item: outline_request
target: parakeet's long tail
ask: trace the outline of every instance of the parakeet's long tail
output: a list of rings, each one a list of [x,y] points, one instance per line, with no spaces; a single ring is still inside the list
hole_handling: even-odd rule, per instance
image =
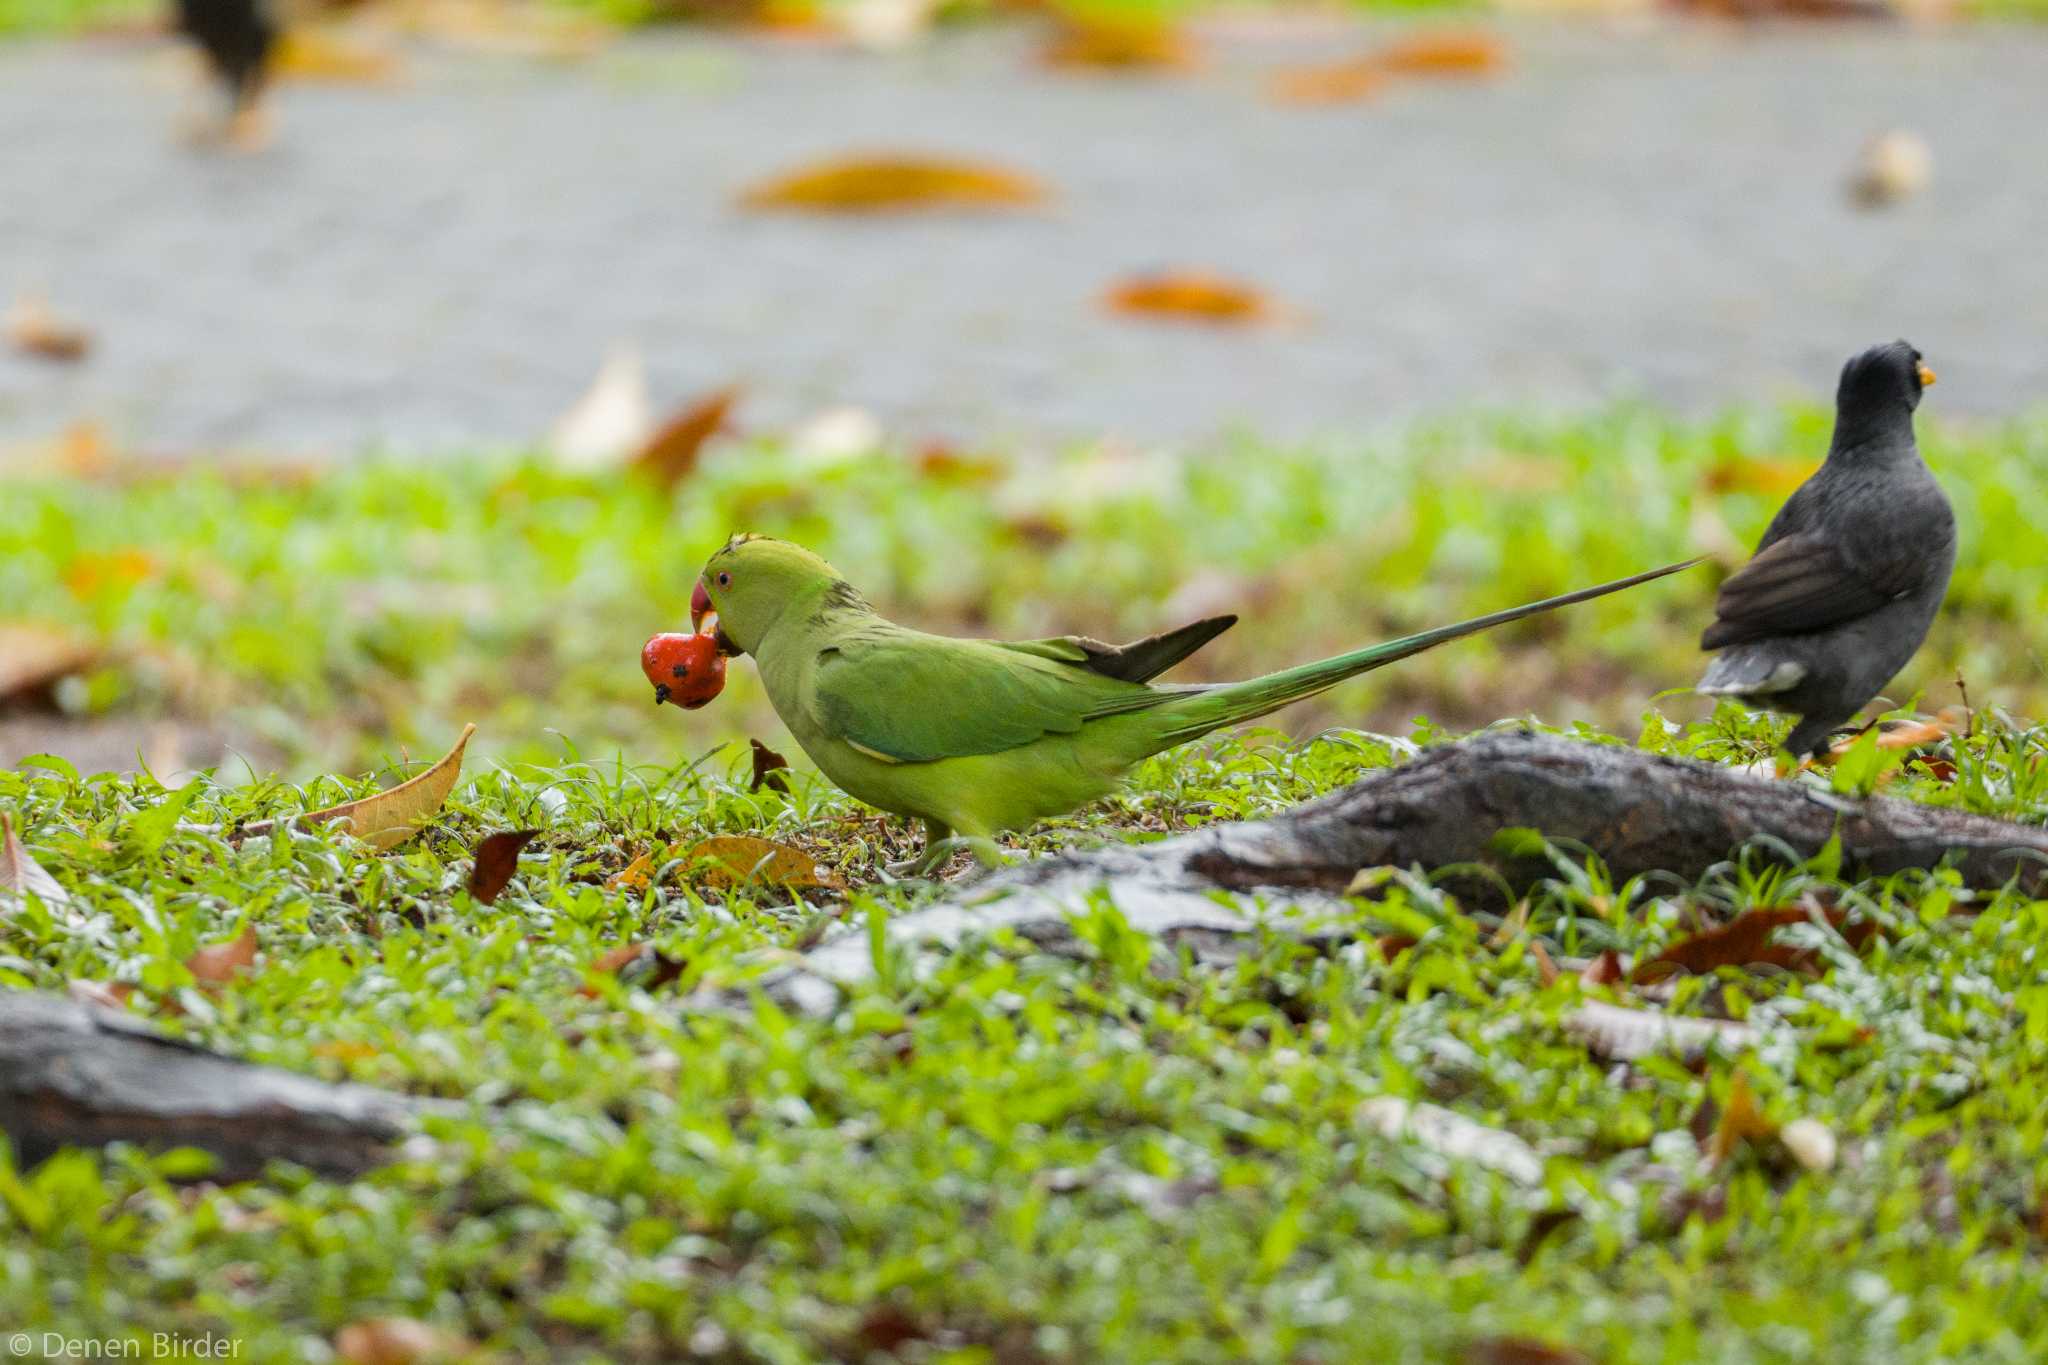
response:
[[[1318,694],[1350,678],[1457,639],[1495,627],[1630,588],[1690,568],[1702,561],[1696,558],[1610,582],[1430,630],[1253,679],[1182,694],[1150,713],[1162,721],[1154,753],[1226,726],[1257,718],[1292,702]]]

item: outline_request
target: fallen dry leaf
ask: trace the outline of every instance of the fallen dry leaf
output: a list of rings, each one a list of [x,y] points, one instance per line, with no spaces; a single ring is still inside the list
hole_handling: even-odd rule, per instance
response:
[[[270,833],[281,824],[303,826],[345,820],[350,834],[382,851],[398,846],[424,826],[443,805],[460,776],[464,751],[477,726],[468,723],[450,751],[426,771],[405,782],[371,796],[295,816],[252,823],[242,828],[241,833],[246,838]]]
[[[1609,1060],[1627,1061],[1663,1052],[1674,1052],[1687,1059],[1696,1059],[1716,1045],[1731,1052],[1755,1044],[1760,1036],[1754,1027],[1740,1022],[1675,1016],[1652,1010],[1629,1008],[1601,1002],[1590,1002],[1569,1013],[1563,1020],[1565,1030],[1599,1056]]]
[[[793,889],[843,889],[843,883],[835,876],[821,869],[811,856],[792,846],[752,836],[713,836],[692,848],[685,861],[698,869],[701,882],[718,890],[751,883]]]
[[[1572,1348],[1554,1345],[1532,1337],[1487,1337],[1470,1343],[1458,1354],[1459,1365],[1592,1365],[1591,1358]]]
[[[75,1002],[113,1010],[124,1010],[134,990],[133,986],[126,983],[112,984],[88,980],[73,980],[67,983],[67,995]]]
[[[72,632],[53,626],[32,622],[0,623],[0,702],[18,700],[27,694],[43,692],[65,677],[91,668],[99,659],[99,648]]]
[[[485,905],[493,904],[515,873],[519,854],[541,831],[537,829],[519,829],[488,834],[479,841],[474,852],[474,863],[467,882],[467,889],[472,898]]]
[[[787,794],[790,790],[788,774],[789,764],[783,756],[755,739],[750,739],[752,762],[752,774],[749,791],[757,792],[765,786]]]
[[[627,866],[604,883],[608,890],[644,891],[651,883],[653,863],[653,852],[642,852],[631,860]]]
[[[82,600],[89,600],[107,591],[128,588],[154,577],[159,567],[154,556],[138,548],[131,547],[107,552],[84,552],[74,556],[63,572],[63,580],[67,589]]]
[[[93,335],[83,327],[59,318],[42,298],[25,296],[10,308],[4,319],[4,331],[9,342],[21,351],[47,359],[63,362],[76,362],[85,358],[91,349]]]
[[[47,909],[55,910],[69,907],[69,895],[53,876],[30,856],[19,841],[10,812],[0,812],[0,895],[36,896]]]
[[[253,969],[258,948],[258,939],[253,927],[245,925],[238,937],[226,942],[208,945],[195,951],[184,964],[201,986],[224,987]]]
[[[1104,306],[1118,315],[1193,321],[1222,325],[1268,324],[1284,317],[1287,311],[1255,287],[1206,271],[1169,271],[1129,279],[1115,284],[1103,295]]]
[[[1805,482],[1819,467],[1811,460],[1795,458],[1763,459],[1739,456],[1727,456],[1716,461],[1707,471],[1703,486],[1710,492],[1753,492],[1779,498],[1789,495]]]
[[[270,71],[282,79],[312,83],[354,85],[390,84],[401,75],[402,65],[393,54],[327,28],[290,27],[279,37],[270,61]]]
[[[315,1044],[310,1051],[315,1057],[347,1063],[366,1060],[380,1055],[380,1049],[368,1043],[352,1040],[329,1040]]]
[[[555,424],[547,439],[557,467],[584,472],[613,467],[647,446],[654,426],[643,360],[637,349],[624,343],[611,348],[591,386]]]
[[[1604,951],[1592,960],[1581,970],[1579,978],[1582,985],[1588,988],[1615,984],[1623,979],[1624,973],[1619,955],[1612,949]]]
[[[337,1359],[345,1365],[423,1365],[461,1359],[476,1349],[469,1340],[420,1321],[406,1318],[376,1318],[348,1324],[337,1333],[334,1342]]]
[[[1008,467],[1001,459],[969,455],[942,441],[932,441],[922,446],[915,455],[915,468],[920,476],[940,482],[968,484],[997,482],[1005,475]]]
[[[708,440],[722,429],[741,392],[740,386],[734,385],[716,391],[689,405],[658,430],[642,447],[632,460],[633,469],[651,477],[664,488],[672,488],[695,469],[702,449]]]
[[[990,209],[1025,207],[1040,204],[1048,197],[1043,185],[1031,177],[983,163],[913,155],[884,155],[826,160],[750,187],[741,197],[742,207],[759,210],[790,210],[826,213],[874,213],[929,209]]]
[[[1507,45],[1494,34],[1479,30],[1442,30],[1414,34],[1395,42],[1376,54],[1373,59],[1383,71],[1399,75],[1433,77],[1474,77],[1500,74],[1508,65]]]
[[[589,969],[589,978],[578,989],[578,994],[594,999],[603,993],[594,978],[601,975],[611,975],[638,989],[652,991],[678,979],[684,970],[685,963],[660,952],[650,944],[632,943],[608,951],[593,961]]]
[[[1068,16],[1042,53],[1042,61],[1053,67],[1133,71],[1188,70],[1199,64],[1199,49],[1189,37],[1163,15],[1128,16]]]
[[[1741,967],[1762,963],[1788,970],[1815,971],[1815,954],[1810,950],[1771,943],[1771,936],[1781,927],[1810,922],[1809,912],[1797,906],[1748,911],[1732,920],[1681,940],[1636,967],[1631,980],[1640,984],[1677,973],[1708,974],[1723,966]]]
[[[1727,1101],[1718,1107],[1710,1129],[1700,1142],[1702,1153],[1711,1164],[1719,1164],[1727,1160],[1742,1143],[1748,1140],[1770,1138],[1776,1134],[1778,1128],[1764,1114],[1755,1097],[1746,1072],[1738,1069],[1732,1077]]]
[[[1277,103],[1304,106],[1355,103],[1375,96],[1386,86],[1387,74],[1375,58],[1367,56],[1330,63],[1320,63],[1284,68],[1274,73],[1267,86],[1268,97]]]

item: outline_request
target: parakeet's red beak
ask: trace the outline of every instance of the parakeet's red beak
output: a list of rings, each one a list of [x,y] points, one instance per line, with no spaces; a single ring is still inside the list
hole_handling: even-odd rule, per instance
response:
[[[736,657],[744,653],[723,631],[718,624],[714,606],[701,579],[694,588],[691,605],[691,620],[693,632],[702,634],[705,618],[709,616],[713,624],[713,630],[719,651],[729,657]]]

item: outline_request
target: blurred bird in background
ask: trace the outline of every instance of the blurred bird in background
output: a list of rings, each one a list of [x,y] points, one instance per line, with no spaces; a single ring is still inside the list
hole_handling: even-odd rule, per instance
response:
[[[175,0],[176,27],[203,51],[228,100],[224,121],[209,124],[205,131],[238,150],[257,150],[268,143],[271,133],[271,123],[265,98],[270,63],[277,45],[278,29],[262,0]]]

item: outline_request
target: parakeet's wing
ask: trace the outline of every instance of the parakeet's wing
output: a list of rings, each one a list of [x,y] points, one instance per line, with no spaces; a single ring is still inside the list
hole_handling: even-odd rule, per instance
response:
[[[1176,694],[1100,674],[1074,662],[1065,662],[1032,649],[895,631],[839,641],[819,652],[811,700],[815,720],[828,732],[878,757],[903,763],[1008,751],[1054,733],[1072,734],[1092,719],[1150,707]]]
[[[1716,604],[1716,620],[1702,636],[1702,647],[1712,649],[1772,636],[1823,630],[1872,612],[1912,586],[1910,575],[1893,572],[1892,562],[1862,567],[1853,564],[1833,540],[1816,531],[1789,534],[1772,542],[1720,586]]]
[[[1076,664],[1109,678],[1138,683],[1146,682],[1178,664],[1236,623],[1236,615],[1223,615],[1205,619],[1123,645],[1110,644],[1082,636],[1067,636],[1005,644],[1008,649],[1036,654],[1057,661]]]

